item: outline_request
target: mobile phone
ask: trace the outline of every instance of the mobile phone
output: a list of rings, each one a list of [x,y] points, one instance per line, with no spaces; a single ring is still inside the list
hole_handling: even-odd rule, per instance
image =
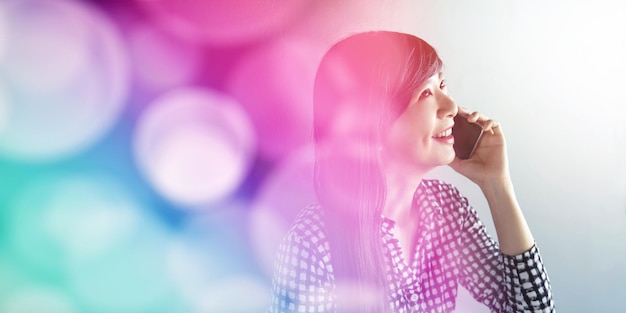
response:
[[[454,142],[453,147],[458,158],[463,159],[470,159],[482,135],[483,131],[481,126],[475,123],[468,122],[466,118],[457,114],[454,118],[454,125],[452,129],[452,134],[454,138]]]

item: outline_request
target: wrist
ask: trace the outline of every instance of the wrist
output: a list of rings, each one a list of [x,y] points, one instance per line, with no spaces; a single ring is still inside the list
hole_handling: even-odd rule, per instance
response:
[[[513,183],[509,176],[504,176],[500,177],[486,179],[478,184],[486,198],[505,195],[514,195]]]

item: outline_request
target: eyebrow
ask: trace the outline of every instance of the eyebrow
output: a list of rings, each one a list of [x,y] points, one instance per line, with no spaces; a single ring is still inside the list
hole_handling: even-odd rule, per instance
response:
[[[444,75],[443,76],[443,71],[439,71],[441,72],[438,72],[438,80],[441,80],[442,79]],[[420,87],[423,87],[419,89],[424,89],[422,88],[427,84],[425,83],[429,80],[425,81],[424,82]]]
[[[424,89],[426,89],[427,81],[424,81],[417,90],[419,91],[416,91],[416,95],[419,96]],[[438,79],[440,80],[442,79],[444,75],[443,76],[443,71],[439,71],[438,74]]]

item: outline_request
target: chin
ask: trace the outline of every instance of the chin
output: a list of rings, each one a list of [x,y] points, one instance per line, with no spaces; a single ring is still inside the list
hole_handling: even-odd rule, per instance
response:
[[[429,166],[424,166],[425,168],[429,168],[429,171],[435,168],[448,165],[455,159],[455,155],[452,155],[452,157],[442,157],[435,159],[430,162],[426,163]]]
[[[443,155],[441,158],[441,165],[448,165],[452,162],[453,162],[456,157],[456,153],[453,151],[452,151],[446,155]]]

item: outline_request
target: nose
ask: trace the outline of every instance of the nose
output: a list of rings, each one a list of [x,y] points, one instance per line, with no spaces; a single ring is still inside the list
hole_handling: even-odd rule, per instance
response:
[[[439,96],[437,100],[438,100],[438,112],[437,114],[439,118],[452,117],[456,116],[458,112],[458,107],[454,101],[449,95],[442,92]]]

